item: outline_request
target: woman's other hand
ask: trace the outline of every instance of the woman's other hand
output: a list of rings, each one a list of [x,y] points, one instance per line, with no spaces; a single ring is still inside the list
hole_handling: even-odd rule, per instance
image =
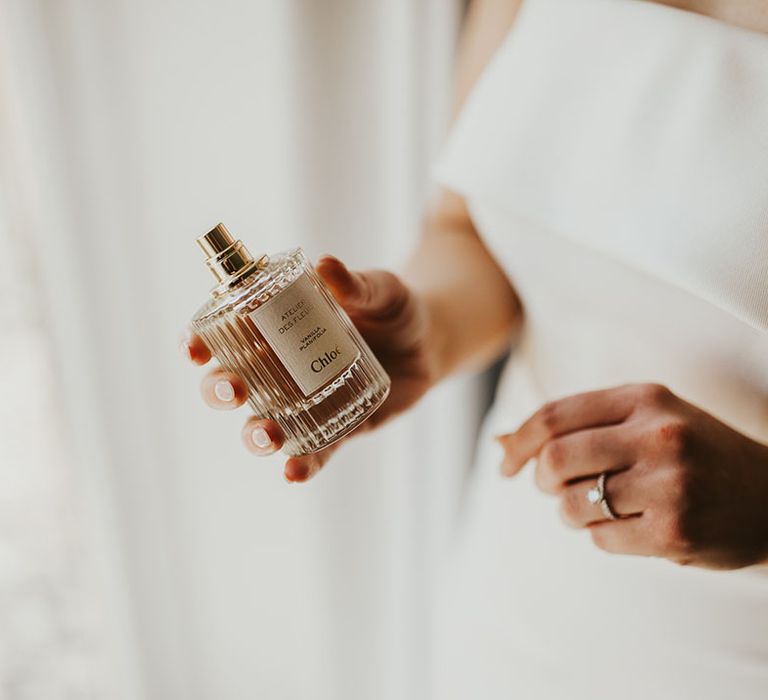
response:
[[[768,447],[747,437],[656,384],[640,384],[580,394],[546,404],[513,433],[498,438],[506,453],[501,470],[507,476],[516,475],[531,458],[536,458],[536,483],[540,489],[559,498],[562,518],[572,527],[589,529],[595,545],[609,552],[662,557],[684,564],[724,570],[768,562]],[[610,520],[595,499],[597,477],[605,471],[605,499],[618,519]]]
[[[393,381],[390,394],[380,408],[354,432],[372,429],[412,405],[436,382],[439,372],[428,309],[418,296],[395,275],[386,271],[351,272],[341,261],[331,256],[324,256],[317,263],[316,270],[354,323]],[[217,409],[234,409],[247,402],[248,394],[244,380],[216,366],[202,380],[201,391],[206,404]],[[278,423],[253,416],[246,421],[241,434],[246,446],[255,455],[269,455],[282,448],[284,436]],[[306,481],[321,469],[342,440],[314,454],[288,457],[284,467],[285,478],[292,482]],[[194,364],[203,365],[211,359],[210,351],[198,336],[190,333],[182,342],[182,351]]]

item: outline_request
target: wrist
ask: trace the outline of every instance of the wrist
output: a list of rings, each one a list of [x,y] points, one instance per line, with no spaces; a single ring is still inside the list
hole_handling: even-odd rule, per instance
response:
[[[521,313],[510,314],[508,321],[494,328],[486,328],[487,332],[480,336],[472,331],[471,323],[457,312],[455,303],[440,294],[416,293],[424,315],[427,360],[431,369],[432,385],[439,383],[448,377],[463,371],[482,371],[509,350],[520,330],[522,317]]]
[[[428,366],[430,387],[436,385],[452,374],[454,369],[454,362],[450,352],[451,345],[449,327],[441,310],[441,305],[437,299],[425,293],[414,292],[417,297],[425,328],[424,341],[425,360]]]

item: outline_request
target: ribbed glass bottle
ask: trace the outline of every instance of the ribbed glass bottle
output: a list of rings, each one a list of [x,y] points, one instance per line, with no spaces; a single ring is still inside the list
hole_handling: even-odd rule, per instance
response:
[[[257,416],[275,420],[285,433],[284,452],[293,455],[312,453],[326,447],[354,429],[377,409],[388,395],[390,384],[388,376],[344,311],[337,303],[316,273],[301,249],[262,258],[252,271],[214,290],[213,296],[193,317],[192,326],[224,368],[244,378],[249,392],[249,404]],[[226,253],[219,252],[217,260]]]

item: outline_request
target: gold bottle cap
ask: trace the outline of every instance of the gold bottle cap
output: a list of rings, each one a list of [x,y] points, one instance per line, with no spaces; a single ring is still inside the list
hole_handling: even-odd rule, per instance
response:
[[[217,289],[231,286],[246,274],[265,264],[267,260],[267,255],[255,259],[241,241],[234,238],[223,224],[220,223],[206,234],[196,239],[198,245],[206,256],[206,264],[218,282]]]

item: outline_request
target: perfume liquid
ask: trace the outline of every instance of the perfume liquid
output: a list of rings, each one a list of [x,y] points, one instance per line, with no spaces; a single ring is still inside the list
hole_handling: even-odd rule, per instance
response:
[[[207,265],[218,281],[210,298],[193,317],[191,325],[223,367],[243,378],[249,390],[249,404],[257,416],[274,420],[280,425],[285,435],[284,452],[291,455],[308,454],[326,447],[351,431],[370,416],[388,396],[390,379],[359,333],[325,286],[300,248],[256,259],[220,224],[196,241],[207,257]]]

